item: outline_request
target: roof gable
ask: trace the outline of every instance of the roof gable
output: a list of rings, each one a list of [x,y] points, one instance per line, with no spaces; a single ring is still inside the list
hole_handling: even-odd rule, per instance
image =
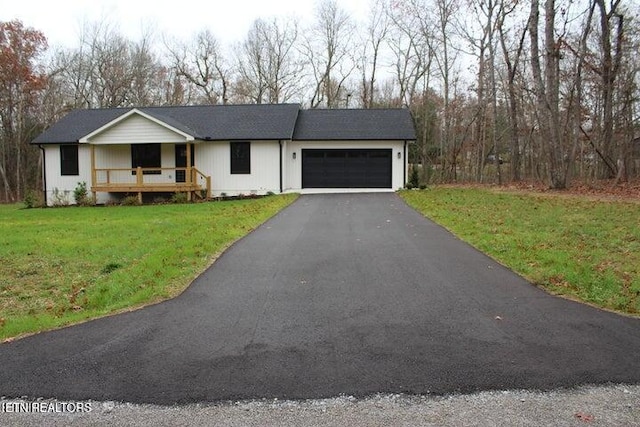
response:
[[[181,142],[194,140],[194,136],[176,128],[165,122],[134,108],[79,139],[79,143],[141,143],[164,142]]]

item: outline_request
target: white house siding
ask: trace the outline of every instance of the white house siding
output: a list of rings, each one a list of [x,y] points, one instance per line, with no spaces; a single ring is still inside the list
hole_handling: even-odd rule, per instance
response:
[[[294,191],[302,189],[302,149],[392,149],[392,189],[395,190],[403,188],[405,184],[406,164],[407,160],[405,157],[404,146],[405,142],[402,140],[397,141],[289,141],[287,144],[286,155],[284,156],[285,172],[285,181],[284,186],[286,191]],[[297,157],[293,159],[294,151]],[[397,157],[400,152],[400,158]]]
[[[86,145],[79,145],[78,152],[79,174],[76,176],[61,176],[60,151],[60,145],[44,145],[44,156],[46,167],[46,196],[47,204],[50,206],[56,203],[55,194],[57,191],[59,199],[58,203],[65,201],[70,204],[75,204],[73,192],[80,182],[86,182],[87,188],[90,192],[91,180],[91,161],[90,148]],[[108,200],[108,196],[100,199],[101,204]]]
[[[276,193],[280,191],[279,164],[279,141],[251,141],[251,174],[231,174],[230,167],[230,142],[206,142],[196,143],[195,164],[198,170],[211,177],[213,196],[219,196],[222,192],[228,195],[251,194],[265,194],[270,191]]]
[[[119,122],[110,128],[105,130],[89,139],[92,144],[133,144],[156,143],[184,143],[187,138],[165,127],[137,114],[134,114],[129,117]]]

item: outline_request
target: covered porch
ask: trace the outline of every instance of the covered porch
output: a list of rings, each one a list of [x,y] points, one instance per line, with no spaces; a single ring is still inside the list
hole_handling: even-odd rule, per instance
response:
[[[186,193],[188,200],[201,199],[209,199],[211,195],[211,177],[206,175],[194,166],[194,148],[193,143],[170,144],[130,144],[90,145],[91,167],[91,190],[95,199],[97,192],[116,193],[132,193],[136,194],[141,204],[143,193]],[[175,152],[175,156],[170,155]]]

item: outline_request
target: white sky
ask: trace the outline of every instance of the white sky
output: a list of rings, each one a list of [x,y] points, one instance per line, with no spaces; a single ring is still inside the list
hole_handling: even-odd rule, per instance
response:
[[[19,19],[28,27],[32,27],[43,32],[47,38],[50,46],[60,45],[69,47],[77,45],[83,22],[93,22],[105,19],[116,24],[122,33],[129,38],[136,40],[141,35],[143,28],[152,28],[156,36],[161,37],[165,35],[187,40],[193,34],[204,28],[210,29],[222,43],[228,45],[243,39],[255,18],[269,18],[275,16],[295,16],[301,18],[303,23],[311,19],[316,2],[312,0],[123,0],[0,0],[0,21]],[[340,6],[347,11],[356,19],[365,19],[368,10],[369,0],[338,0]]]

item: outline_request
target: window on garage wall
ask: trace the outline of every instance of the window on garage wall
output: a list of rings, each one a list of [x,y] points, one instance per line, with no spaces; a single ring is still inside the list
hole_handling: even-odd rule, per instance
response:
[[[78,156],[78,145],[60,145],[60,154],[61,176],[75,176],[79,175]]]
[[[251,165],[250,146],[250,142],[230,142],[230,149],[231,174],[250,174]]]

